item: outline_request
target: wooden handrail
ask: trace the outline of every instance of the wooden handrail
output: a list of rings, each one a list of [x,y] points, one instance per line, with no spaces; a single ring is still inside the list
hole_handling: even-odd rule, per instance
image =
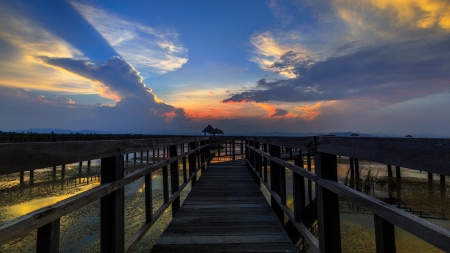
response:
[[[372,212],[374,216],[376,231],[377,251],[381,252],[387,248],[395,251],[395,243],[391,243],[387,246],[382,244],[386,242],[387,235],[393,235],[394,225],[399,227],[437,247],[446,251],[450,251],[450,231],[440,227],[370,196],[338,183],[336,175],[336,155],[340,155],[382,163],[394,164],[401,166],[410,165],[408,168],[446,175],[450,175],[450,139],[378,138],[317,137],[298,137],[298,145],[283,137],[247,137],[246,148],[250,154],[246,154],[247,165],[254,176],[257,183],[262,182],[271,194],[273,211],[282,210],[307,241],[315,252],[340,252],[340,233],[324,235],[325,230],[330,231],[329,226],[339,226],[339,216],[334,215],[339,212],[338,206],[325,207],[320,203],[330,203],[337,200],[338,195]],[[300,201],[300,196],[304,196],[305,192],[304,186],[299,193],[294,192],[294,213],[289,209],[284,200],[285,192],[277,190],[285,184],[284,168],[288,168],[294,173],[292,178],[299,176],[302,182],[304,177],[310,182],[315,182],[318,189],[327,189],[318,192],[318,213],[322,215],[327,212],[326,217],[319,215],[319,229],[323,230],[318,242],[312,234],[296,216],[297,208],[301,208],[296,202]],[[316,174],[314,173],[300,166],[282,160],[279,153],[270,153],[260,150],[260,142],[267,144],[276,149],[279,144],[306,151],[311,151],[315,153]],[[262,158],[268,159],[271,163],[272,182],[268,185],[266,169],[262,175]],[[334,170],[335,175],[331,174],[331,179],[323,178],[318,172],[329,173]],[[331,198],[335,200],[327,200],[323,198]],[[336,217],[330,220],[330,215]],[[438,168],[433,166],[444,166]],[[280,170],[277,166],[282,166]]]
[[[72,212],[100,198],[105,205],[123,205],[123,187],[143,177],[146,179],[146,203],[147,220],[128,242],[123,242],[123,210],[113,215],[113,220],[101,222],[105,224],[119,222],[119,225],[114,225],[114,229],[119,229],[119,231],[101,231],[102,238],[118,238],[113,245],[106,243],[101,245],[102,250],[117,252],[130,251],[157,220],[167,208],[179,202],[180,193],[190,182],[194,182],[198,171],[205,168],[209,160],[209,153],[204,151],[209,149],[209,144],[204,141],[209,138],[201,137],[177,137],[164,140],[160,139],[113,141],[34,143],[28,143],[0,144],[0,149],[9,155],[17,152],[16,162],[25,157],[38,160],[38,165],[31,166],[34,169],[39,168],[43,165],[56,164],[62,160],[67,161],[84,160],[96,158],[102,158],[102,177],[104,174],[106,180],[113,180],[105,183],[103,179],[101,185],[51,205],[32,212],[7,222],[0,225],[0,245],[4,244],[37,229],[38,235],[37,251],[58,252],[59,244],[59,219],[63,216]],[[156,212],[152,213],[151,173],[168,165],[172,167],[172,177],[178,178],[178,171],[176,163],[181,159],[185,159],[188,155],[190,159],[189,175],[180,187],[172,186],[172,193],[167,200]],[[171,147],[171,157],[160,162],[149,165],[144,165],[139,169],[123,177],[123,154],[162,147],[167,145]],[[5,169],[6,165],[2,164],[0,168],[3,174],[31,169],[22,162],[16,167],[9,163],[14,169]],[[184,147],[178,155],[177,144],[190,143],[190,149],[184,153]],[[104,157],[122,172],[118,172],[113,168],[103,165]],[[19,149],[25,146],[30,146],[20,153]],[[111,209],[107,206],[107,212],[109,218]],[[119,179],[107,175],[119,175]],[[166,188],[168,184],[167,180],[163,180]],[[39,154],[26,154],[35,151]],[[115,193],[118,197],[110,198]],[[172,207],[173,212],[176,212],[176,207]],[[104,219],[103,210],[100,218]],[[6,155],[1,153],[0,158]],[[187,170],[185,165],[182,170]],[[52,152],[56,153],[53,157]],[[11,159],[10,163],[15,159]]]

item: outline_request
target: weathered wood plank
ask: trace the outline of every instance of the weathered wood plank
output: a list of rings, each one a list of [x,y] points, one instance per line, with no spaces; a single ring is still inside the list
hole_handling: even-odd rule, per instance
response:
[[[280,249],[284,252],[295,252],[293,244],[252,178],[244,165],[243,160],[240,165],[227,170],[224,166],[209,166],[190,193],[166,230],[153,248],[151,252],[213,252],[217,251],[224,252],[276,252]],[[238,170],[245,172],[239,175],[240,179],[244,178],[246,180],[237,180],[235,176],[228,177],[226,171],[231,175],[235,175]]]
[[[174,252],[199,253],[222,252],[268,252],[273,253],[284,252],[286,253],[293,252],[297,253],[297,250],[293,249],[286,249],[292,246],[292,243],[253,243],[244,249],[242,244],[237,244],[230,243],[228,244],[211,244],[206,247],[202,244],[196,244],[174,245],[155,245],[152,250],[152,252],[158,252],[162,253],[167,252],[173,253]],[[178,251],[181,247],[184,251]]]

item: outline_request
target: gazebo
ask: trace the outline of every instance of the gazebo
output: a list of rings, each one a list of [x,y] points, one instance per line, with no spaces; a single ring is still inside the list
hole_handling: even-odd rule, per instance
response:
[[[209,134],[213,134],[213,133],[215,130],[210,124],[202,131],[204,134],[205,137],[207,133]]]
[[[210,135],[212,134],[214,136],[217,134],[223,135],[224,133],[221,129],[215,128],[214,128],[210,125],[209,125],[202,131],[204,134],[205,137],[207,133]]]

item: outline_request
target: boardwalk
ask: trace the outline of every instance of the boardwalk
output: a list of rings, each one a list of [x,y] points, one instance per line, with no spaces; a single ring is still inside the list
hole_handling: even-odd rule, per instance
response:
[[[239,160],[210,165],[198,181],[164,233],[153,248],[151,252],[296,252],[292,242],[245,166],[244,160]]]

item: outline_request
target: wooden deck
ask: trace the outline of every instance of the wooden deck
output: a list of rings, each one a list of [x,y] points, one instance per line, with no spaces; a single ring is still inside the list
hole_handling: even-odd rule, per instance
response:
[[[210,164],[195,185],[183,204],[174,217],[172,221],[154,246],[151,252],[297,252],[292,242],[278,219],[245,166],[244,160]]]

